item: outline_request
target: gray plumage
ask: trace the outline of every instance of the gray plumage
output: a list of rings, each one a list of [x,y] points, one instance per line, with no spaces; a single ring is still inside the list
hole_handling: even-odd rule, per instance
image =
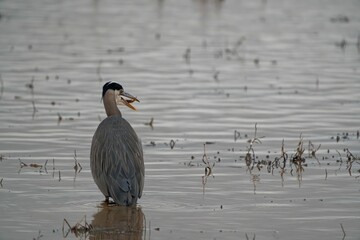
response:
[[[90,164],[93,177],[96,184],[107,200],[110,196],[116,204],[123,205],[133,205],[137,203],[137,199],[141,197],[144,183],[144,167],[143,154],[141,142],[131,125],[124,119],[124,118],[119,114],[110,115],[100,123],[93,137],[92,142],[90,156]],[[104,100],[106,111],[109,104]],[[112,101],[114,93],[108,98]]]

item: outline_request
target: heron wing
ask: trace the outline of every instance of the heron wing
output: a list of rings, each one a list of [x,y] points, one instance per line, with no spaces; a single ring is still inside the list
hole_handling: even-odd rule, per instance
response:
[[[112,116],[104,120],[99,126],[94,135],[91,150],[91,168],[94,179],[99,188],[105,196],[111,197],[119,204],[131,205],[136,203],[137,199],[141,197],[143,188],[144,176],[144,169],[143,154],[141,142],[130,124],[120,116]]]

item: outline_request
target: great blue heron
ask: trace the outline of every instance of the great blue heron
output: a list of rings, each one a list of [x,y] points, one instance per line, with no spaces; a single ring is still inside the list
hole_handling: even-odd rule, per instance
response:
[[[122,86],[118,83],[112,81],[106,83],[103,87],[102,97],[106,113],[108,117],[100,123],[93,137],[91,146],[90,161],[91,170],[94,180],[98,187],[105,197],[105,201],[109,203],[109,197],[113,199],[116,204],[123,205],[136,205],[137,199],[141,197],[144,183],[144,167],[143,154],[141,142],[131,125],[123,118],[117,106],[121,104],[135,110],[131,103],[139,100],[130,94],[125,92]]]

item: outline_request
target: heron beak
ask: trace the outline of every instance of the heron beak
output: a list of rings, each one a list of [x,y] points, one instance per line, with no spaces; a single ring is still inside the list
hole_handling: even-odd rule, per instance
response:
[[[121,92],[120,92],[116,99],[117,104],[122,104],[136,111],[136,108],[130,103],[136,102],[134,101],[141,102],[138,99],[130,94],[123,91]]]

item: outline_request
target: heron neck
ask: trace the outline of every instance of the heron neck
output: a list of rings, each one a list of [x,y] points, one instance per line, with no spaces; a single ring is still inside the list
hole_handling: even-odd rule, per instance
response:
[[[115,95],[115,91],[111,90],[108,90],[103,98],[104,105],[107,116],[120,115],[121,117],[121,113],[117,106],[116,101]]]

